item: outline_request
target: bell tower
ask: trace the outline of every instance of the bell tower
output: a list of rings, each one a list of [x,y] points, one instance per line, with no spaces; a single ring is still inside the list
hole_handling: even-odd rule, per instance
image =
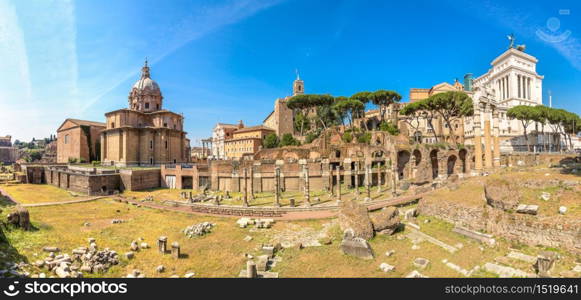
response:
[[[293,83],[293,96],[297,95],[304,94],[304,81],[300,79],[299,73],[297,69],[296,71],[296,78]]]

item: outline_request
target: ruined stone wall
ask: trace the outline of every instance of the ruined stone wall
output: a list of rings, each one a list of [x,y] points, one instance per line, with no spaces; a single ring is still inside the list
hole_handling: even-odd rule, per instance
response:
[[[160,169],[147,169],[145,170],[120,170],[120,189],[123,190],[135,191],[148,189],[161,187],[161,176]]]
[[[511,240],[515,240],[530,245],[541,245],[551,247],[561,247],[577,253],[581,253],[581,220],[573,220],[564,216],[536,216],[506,212],[483,205],[474,207],[465,206],[441,200],[431,200],[422,199],[418,207],[420,214],[434,216],[446,221],[478,231],[482,231]]]
[[[14,147],[8,147],[0,146],[0,163],[4,163],[9,164],[15,162],[17,157],[17,149]]]
[[[525,166],[545,165],[558,164],[564,161],[573,159],[578,155],[574,154],[562,154],[558,153],[554,154],[544,153],[512,153],[508,154],[501,154],[501,165],[512,167]]]

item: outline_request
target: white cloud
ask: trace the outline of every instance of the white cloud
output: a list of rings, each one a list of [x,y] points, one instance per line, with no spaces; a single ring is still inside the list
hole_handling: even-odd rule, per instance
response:
[[[72,1],[38,1],[29,6],[20,6],[28,3],[0,0],[0,66],[0,110],[2,114],[0,126],[0,134],[11,134],[16,138],[28,140],[34,137],[46,137],[57,129],[47,125],[60,124],[67,114],[74,110],[78,102],[78,92],[77,85],[78,75],[76,49],[76,34],[74,8]]]
[[[193,10],[191,14],[169,26],[160,26],[156,36],[130,37],[125,45],[120,45],[115,58],[104,56],[97,52],[89,54],[90,61],[82,61],[83,68],[90,70],[103,66],[108,66],[96,72],[84,73],[80,79],[75,4],[71,0],[55,1],[20,1],[0,0],[0,75],[0,134],[10,134],[16,138],[28,140],[34,137],[44,137],[55,132],[57,126],[67,117],[84,118],[93,118],[103,112],[96,112],[98,102],[100,107],[110,104],[102,98],[131,78],[137,77],[139,69],[115,65],[115,61],[126,61],[133,58],[142,50],[145,45],[152,64],[161,60],[187,44],[227,25],[238,22],[282,1],[278,0],[252,1],[228,1],[223,4],[206,6]],[[94,41],[98,46],[108,44],[108,40]]]

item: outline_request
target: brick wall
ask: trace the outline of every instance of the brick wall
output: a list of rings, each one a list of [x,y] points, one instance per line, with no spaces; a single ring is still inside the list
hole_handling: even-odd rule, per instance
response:
[[[160,169],[148,169],[144,170],[120,170],[120,179],[121,181],[120,186],[122,190],[128,190],[133,191],[142,190],[161,187],[161,180]]]

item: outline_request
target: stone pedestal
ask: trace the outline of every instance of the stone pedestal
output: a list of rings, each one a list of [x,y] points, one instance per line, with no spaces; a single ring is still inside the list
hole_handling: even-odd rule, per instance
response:
[[[171,254],[173,258],[178,259],[180,258],[180,246],[178,242],[173,242],[171,246]]]
[[[160,236],[158,239],[158,251],[163,254],[165,254],[167,250],[167,237],[163,236]]]
[[[247,278],[257,278],[257,269],[256,265],[253,261],[249,260],[248,262],[247,260],[246,277]]]

